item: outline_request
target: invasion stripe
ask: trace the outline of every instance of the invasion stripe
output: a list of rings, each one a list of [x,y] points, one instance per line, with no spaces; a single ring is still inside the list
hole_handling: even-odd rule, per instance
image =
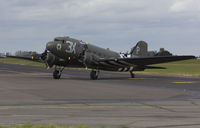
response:
[[[109,66],[113,67],[114,66],[105,62],[100,62],[100,64]]]
[[[118,71],[121,72],[122,72],[124,68],[119,68]]]
[[[111,63],[118,66],[125,67],[125,65],[119,64],[119,63],[114,61],[110,61],[110,63]]]
[[[134,71],[134,67],[130,67],[129,71]]]
[[[129,67],[131,68],[119,68],[118,71],[121,72],[134,71],[134,67]]]
[[[129,70],[129,68],[124,68],[123,72],[124,71],[125,72]]]

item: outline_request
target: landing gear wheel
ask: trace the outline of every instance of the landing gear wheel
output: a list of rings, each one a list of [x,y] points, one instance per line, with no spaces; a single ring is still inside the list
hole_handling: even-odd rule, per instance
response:
[[[93,80],[97,80],[98,79],[99,71],[96,71],[92,70],[90,74],[90,79]]]
[[[53,73],[53,78],[56,79],[60,79],[61,75],[61,74],[59,70],[55,70]]]
[[[55,69],[53,73],[53,78],[56,79],[60,79],[63,71],[64,70],[64,66],[63,68],[59,67],[60,68],[55,67]]]
[[[135,74],[132,72],[130,72],[131,76],[131,78],[135,78]]]

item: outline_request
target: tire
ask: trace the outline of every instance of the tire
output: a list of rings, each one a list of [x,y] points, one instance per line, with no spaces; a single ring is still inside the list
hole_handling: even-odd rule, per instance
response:
[[[57,70],[56,69],[53,73],[53,78],[56,79],[60,79],[61,75],[59,71]]]
[[[135,74],[131,72],[130,75],[131,73],[131,78],[135,78]]]
[[[95,71],[91,71],[90,75],[90,79],[93,80],[97,80],[98,78],[97,72]]]

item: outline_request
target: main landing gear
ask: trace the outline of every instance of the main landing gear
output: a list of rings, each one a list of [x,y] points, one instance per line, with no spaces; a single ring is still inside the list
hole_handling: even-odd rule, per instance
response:
[[[131,78],[135,78],[135,74],[132,72],[130,72]]]
[[[60,79],[61,76],[64,69],[64,66],[63,68],[59,68],[55,67],[55,69],[53,73],[53,78],[56,79]]]
[[[90,74],[90,79],[93,80],[97,80],[99,75],[99,71],[93,70],[92,70]]]

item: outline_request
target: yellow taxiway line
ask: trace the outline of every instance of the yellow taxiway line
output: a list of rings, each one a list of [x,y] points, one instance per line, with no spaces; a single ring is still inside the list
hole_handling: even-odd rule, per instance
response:
[[[193,81],[181,81],[179,82],[173,82],[171,83],[178,84],[193,84],[197,82]]]
[[[127,79],[134,80],[156,80],[156,78],[129,78]]]

